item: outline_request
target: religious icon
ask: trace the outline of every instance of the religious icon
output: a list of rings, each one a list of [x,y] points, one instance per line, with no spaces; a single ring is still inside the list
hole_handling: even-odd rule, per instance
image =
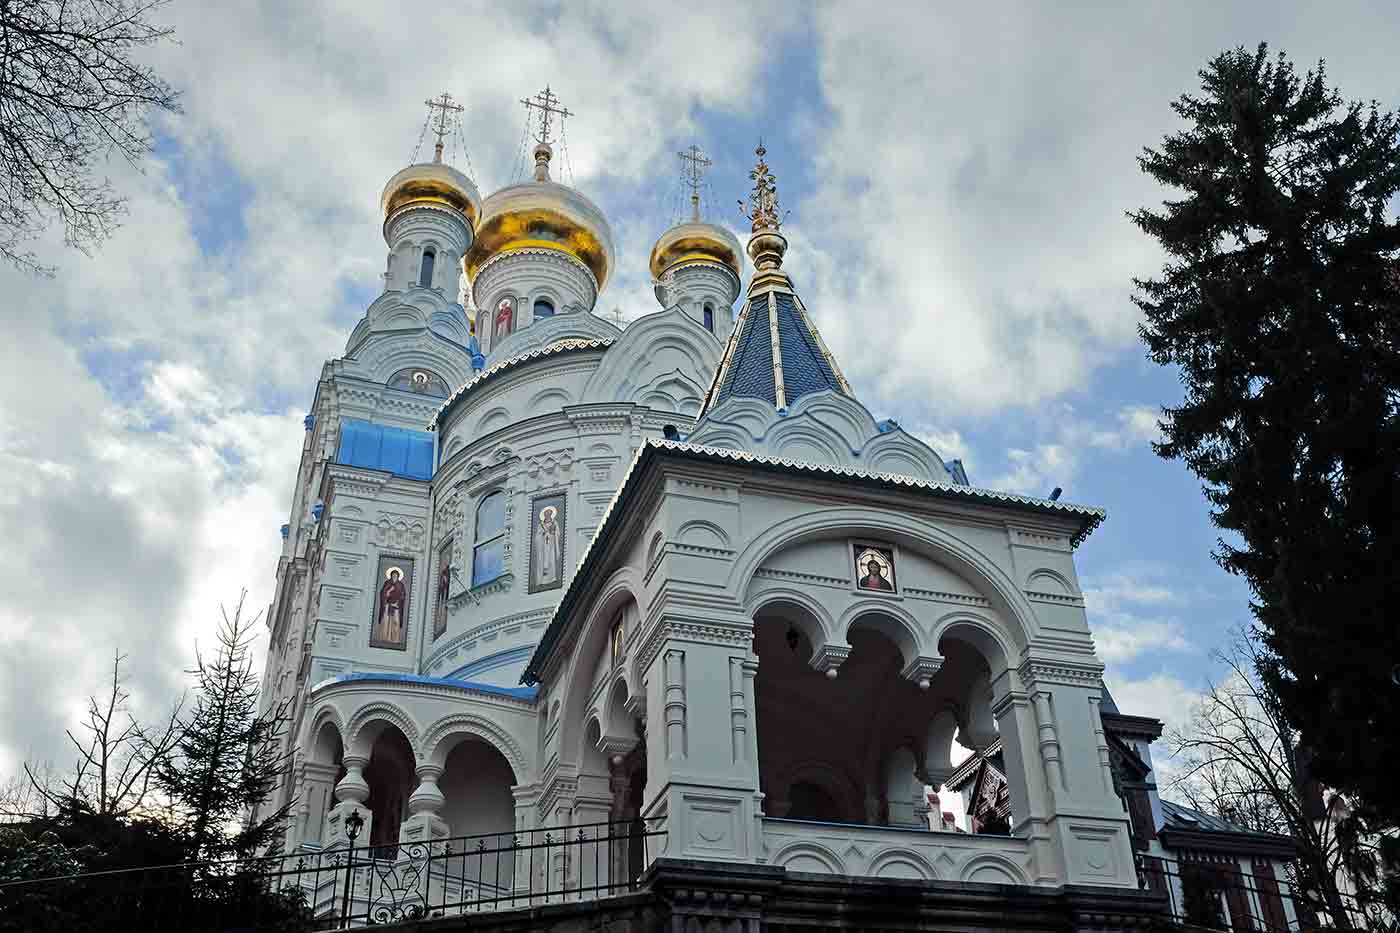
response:
[[[387,382],[390,387],[422,395],[445,398],[449,393],[446,382],[439,376],[428,370],[416,368],[397,371]]]
[[[375,604],[370,643],[372,647],[402,649],[406,648],[410,585],[412,581],[412,559],[384,555],[379,561],[378,576],[379,584]]]
[[[562,585],[565,524],[565,494],[560,493],[534,499],[532,507],[529,592],[558,588]]]
[[[513,303],[508,297],[500,302],[495,313],[492,340],[493,349],[499,342],[511,333],[513,324]]]
[[[439,568],[432,637],[435,640],[445,632],[447,627],[447,605],[451,587],[451,563],[453,539],[449,537],[441,546],[438,553],[438,564]]]
[[[894,571],[891,550],[865,545],[856,545],[854,549],[855,553],[855,567],[858,578],[857,589],[885,592],[894,592]]]

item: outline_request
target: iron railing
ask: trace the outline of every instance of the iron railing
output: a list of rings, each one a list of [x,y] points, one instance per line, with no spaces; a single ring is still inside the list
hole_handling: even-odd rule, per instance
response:
[[[1364,903],[1353,895],[1339,891],[1331,908],[1319,894],[1298,891],[1288,877],[1246,872],[1234,861],[1177,861],[1139,854],[1137,861],[1140,887],[1166,895],[1170,918],[1190,929],[1244,931],[1263,933],[1306,933],[1346,929],[1376,933],[1400,933],[1400,925],[1381,905]]]
[[[664,832],[657,821],[635,820],[474,835],[373,847],[348,845],[287,855],[241,861],[189,863],[0,882],[0,932],[86,929],[161,931],[316,931],[597,898],[635,889],[642,870],[655,855]]]

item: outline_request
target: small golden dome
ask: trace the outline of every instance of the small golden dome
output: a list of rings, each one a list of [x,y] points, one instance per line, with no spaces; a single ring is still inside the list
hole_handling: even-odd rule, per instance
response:
[[[728,229],[712,224],[693,221],[674,226],[661,235],[652,251],[649,264],[652,277],[658,279],[668,270],[678,264],[691,261],[706,261],[725,265],[738,277],[742,277],[742,250],[737,239]]]
[[[477,188],[465,175],[448,165],[436,162],[411,165],[395,174],[384,188],[381,200],[383,215],[386,220],[395,212],[406,206],[424,204],[450,207],[465,215],[469,224],[474,226],[480,213],[482,202]]]
[[[484,201],[474,243],[463,262],[466,275],[473,282],[481,268],[494,257],[513,250],[531,248],[554,250],[573,257],[590,270],[601,292],[609,276],[614,258],[611,230],[601,211],[587,198],[572,188],[547,180],[537,180],[511,186],[494,193]]]

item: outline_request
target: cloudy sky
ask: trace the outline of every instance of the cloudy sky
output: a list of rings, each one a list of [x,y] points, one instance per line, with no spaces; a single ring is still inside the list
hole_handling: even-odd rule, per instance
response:
[[[43,243],[59,274],[43,280],[0,269],[0,519],[9,583],[0,606],[0,779],[26,758],[68,764],[61,738],[115,650],[126,653],[137,704],[160,708],[182,688],[196,641],[207,642],[218,608],[247,586],[250,606],[268,604],[308,404],[323,360],[334,355],[377,290],[384,257],[376,203],[383,182],[410,159],[424,123],[423,98],[448,89],[466,105],[463,137],[483,193],[513,181],[521,150],[522,97],[549,83],[575,113],[566,136],[573,180],[608,212],[618,238],[619,269],[598,307],[631,318],[654,309],[644,269],[650,244],[679,209],[676,151],[696,141],[715,158],[706,203],[735,228],[754,142],[762,135],[789,215],[790,269],[846,374],[877,417],[895,417],[947,457],[962,457],[975,484],[1043,495],[1062,485],[1066,499],[1105,506],[1111,518],[1077,553],[1098,646],[1123,709],[1177,719],[1210,671],[1209,654],[1246,615],[1247,592],[1209,560],[1214,537],[1197,484],[1182,467],[1151,455],[1157,409],[1179,398],[1175,376],[1148,363],[1138,342],[1130,279],[1160,267],[1161,255],[1123,216],[1164,196],[1135,166],[1137,152],[1176,126],[1168,104],[1216,51],[1266,40],[1305,64],[1324,57],[1345,96],[1400,103],[1393,39],[1400,31],[1400,6],[1266,3],[1056,4],[790,4],[717,1],[696,6],[602,2],[418,5],[335,2],[232,4],[174,0],[162,13],[180,39],[151,57],[183,94],[184,116],[161,122],[159,151],[140,174],[116,163],[108,171],[131,200],[125,227],[92,258]]]

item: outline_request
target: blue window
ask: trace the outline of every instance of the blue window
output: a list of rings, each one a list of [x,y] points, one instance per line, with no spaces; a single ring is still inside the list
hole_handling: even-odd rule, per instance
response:
[[[502,574],[505,537],[505,494],[498,490],[484,497],[477,505],[472,570],[472,587],[490,582]]]
[[[714,328],[714,314],[712,306],[706,304],[703,309],[703,324],[706,329],[713,332]]]
[[[421,263],[419,281],[418,283],[420,287],[431,287],[432,283],[435,260],[435,251],[428,250],[423,253]]]
[[[533,309],[533,315],[535,319],[551,317],[555,314],[554,306],[548,301],[544,299],[539,299],[534,302]]]

